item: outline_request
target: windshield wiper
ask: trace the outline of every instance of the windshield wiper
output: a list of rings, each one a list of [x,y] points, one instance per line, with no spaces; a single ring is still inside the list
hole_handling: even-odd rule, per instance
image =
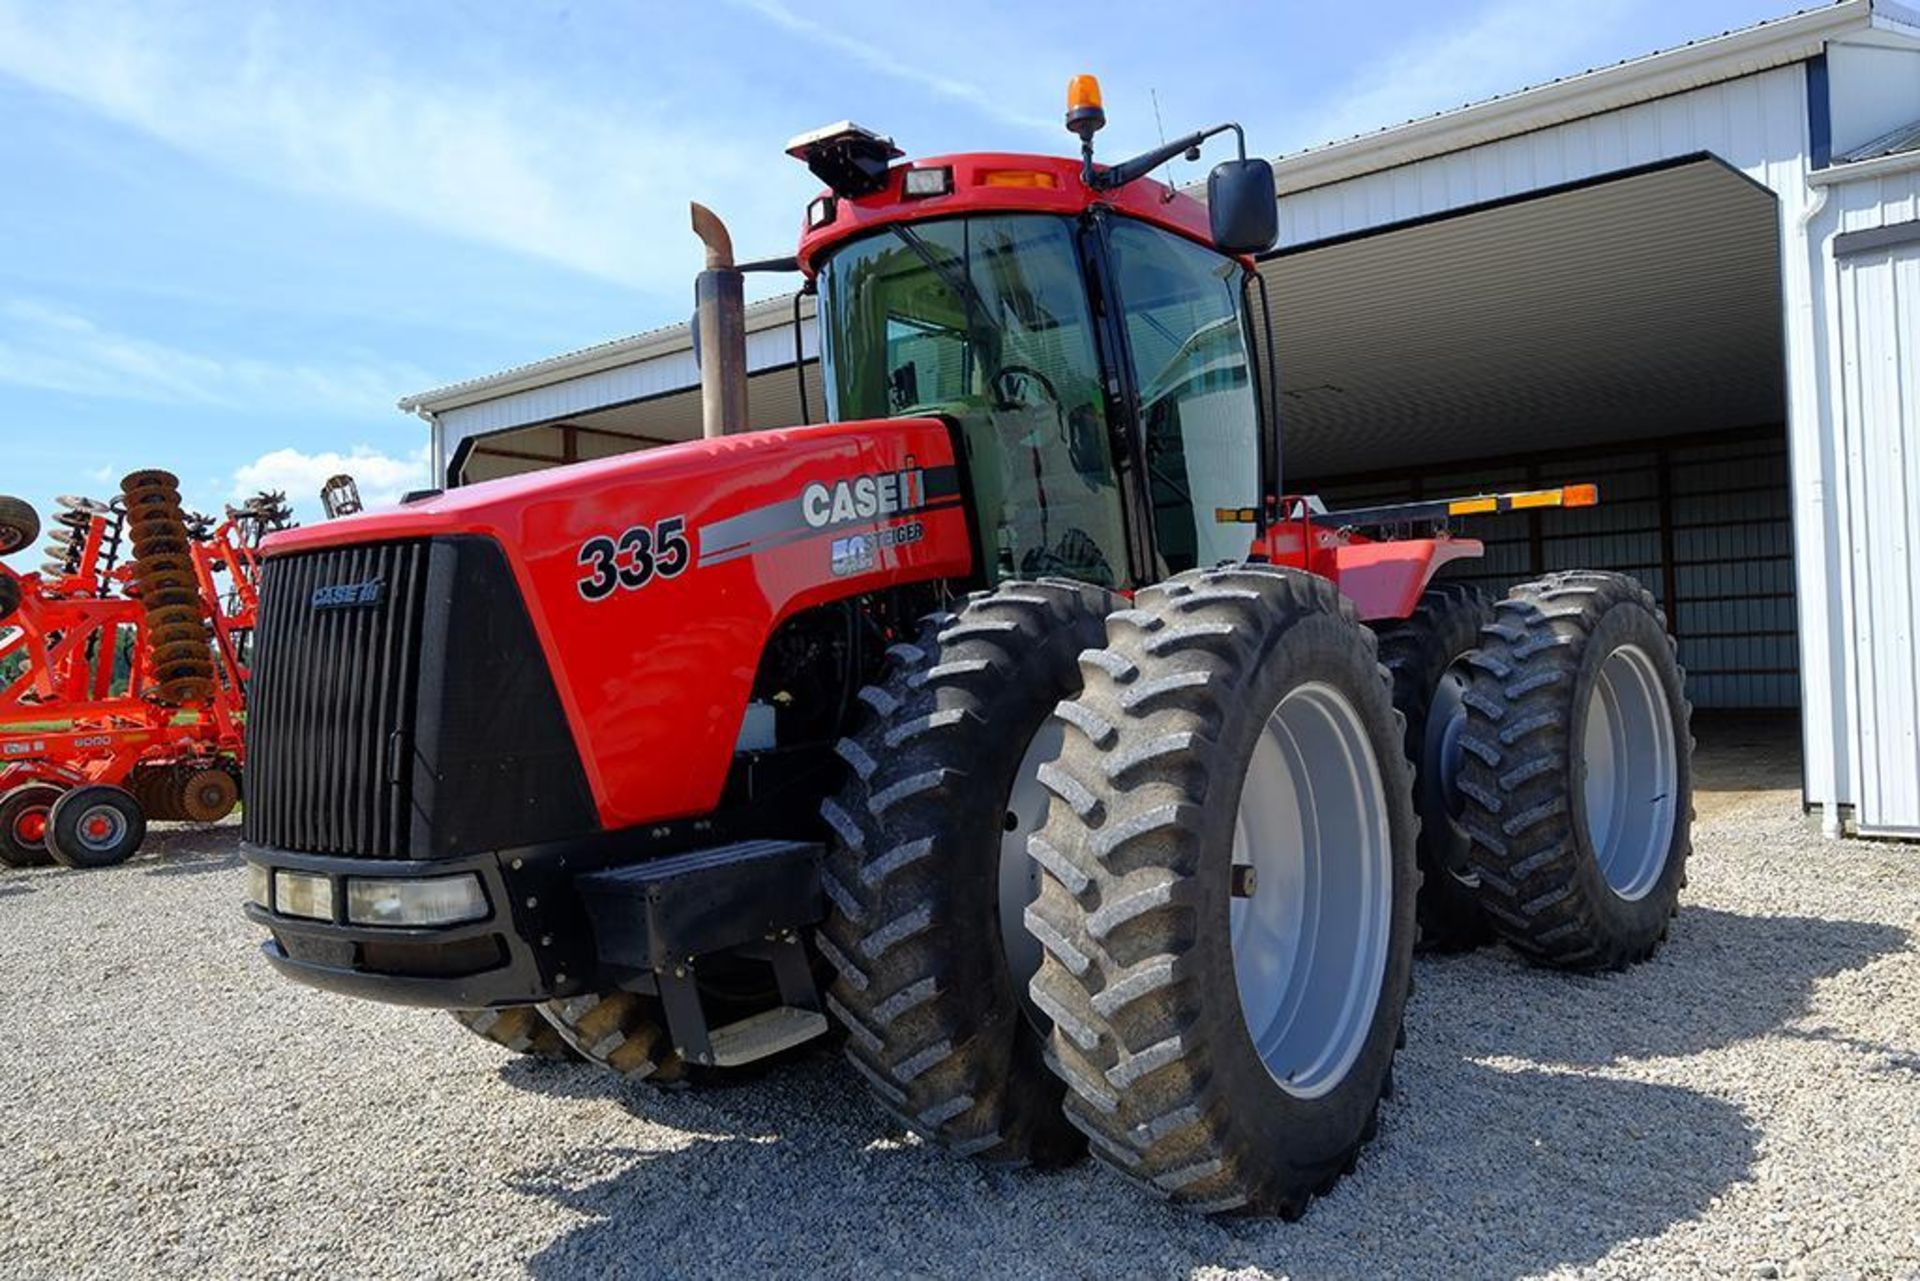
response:
[[[985,304],[962,264],[953,259],[942,260],[919,234],[906,224],[894,223],[888,225],[888,230],[899,239],[962,301],[967,313],[970,327],[983,336],[990,336],[993,332],[986,322]]]

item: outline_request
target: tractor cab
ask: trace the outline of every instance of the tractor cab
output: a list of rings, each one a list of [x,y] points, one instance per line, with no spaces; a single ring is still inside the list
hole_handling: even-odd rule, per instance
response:
[[[1264,223],[1236,208],[1210,218],[1208,206],[1144,176],[1168,154],[1191,149],[1203,135],[1112,169],[1055,157],[976,153],[891,165],[899,153],[890,140],[844,123],[795,140],[790,150],[830,185],[809,207],[797,262],[818,294],[823,380],[832,420],[941,417],[956,425],[977,525],[978,563],[988,583],[1053,574],[1124,589],[1247,553],[1250,532],[1241,516],[1274,490],[1262,442],[1273,438],[1254,365],[1253,333],[1267,318],[1247,253],[1271,245],[1272,173],[1262,161],[1228,161],[1233,199],[1268,208]]]

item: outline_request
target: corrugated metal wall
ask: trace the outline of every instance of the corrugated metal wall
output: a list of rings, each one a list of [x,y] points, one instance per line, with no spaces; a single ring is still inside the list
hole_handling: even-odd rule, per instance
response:
[[[1632,574],[1648,586],[1670,617],[1694,704],[1701,708],[1790,709],[1800,705],[1787,462],[1784,432],[1742,432],[1660,448],[1550,455],[1492,467],[1481,464],[1425,469],[1417,476],[1310,485],[1335,508],[1404,497],[1484,492],[1581,481],[1597,482],[1603,501],[1595,508],[1515,514],[1462,521],[1460,532],[1486,542],[1484,559],[1457,564],[1446,576],[1477,583],[1498,596],[1514,582],[1557,569],[1608,568]]]
[[[1838,259],[1847,544],[1843,573],[1848,579],[1859,783],[1857,822],[1862,831],[1920,835],[1920,539],[1920,231],[1912,242],[1842,254]]]

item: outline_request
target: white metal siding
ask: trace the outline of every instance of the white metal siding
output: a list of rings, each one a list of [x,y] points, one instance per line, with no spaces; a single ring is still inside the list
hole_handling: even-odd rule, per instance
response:
[[[1702,89],[1283,197],[1280,203],[1282,244],[1301,245],[1708,151],[1776,192],[1804,189],[1807,120],[1804,70],[1798,65]]]
[[[1861,831],[1920,835],[1920,605],[1920,383],[1920,244],[1908,244],[1841,258],[1838,262],[1848,530],[1848,563],[1858,713],[1855,725],[1860,773],[1857,821]]]

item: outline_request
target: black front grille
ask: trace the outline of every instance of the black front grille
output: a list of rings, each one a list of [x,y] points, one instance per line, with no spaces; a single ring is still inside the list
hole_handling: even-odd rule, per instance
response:
[[[268,558],[263,566],[247,722],[246,838],[259,845],[318,853],[401,859],[411,854],[411,746],[419,681],[419,662],[430,543],[416,540],[340,547]]]

